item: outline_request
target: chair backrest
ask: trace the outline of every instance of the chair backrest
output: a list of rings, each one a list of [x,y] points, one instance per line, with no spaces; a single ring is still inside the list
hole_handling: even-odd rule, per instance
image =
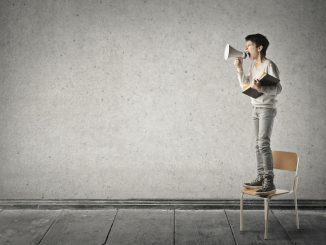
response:
[[[293,171],[297,172],[298,165],[299,159],[297,153],[291,152],[278,151],[274,151],[272,152],[273,156],[273,165],[275,169],[287,170],[288,171]]]

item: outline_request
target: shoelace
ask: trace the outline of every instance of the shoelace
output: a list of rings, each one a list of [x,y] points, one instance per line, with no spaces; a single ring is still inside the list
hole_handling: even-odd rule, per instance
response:
[[[258,177],[255,177],[257,178],[250,183],[253,184],[258,182],[262,180]]]

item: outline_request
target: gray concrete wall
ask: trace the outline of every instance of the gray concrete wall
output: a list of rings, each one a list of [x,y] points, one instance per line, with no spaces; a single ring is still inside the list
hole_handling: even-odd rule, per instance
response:
[[[245,35],[258,32],[266,34],[271,44],[266,56],[275,61],[280,69],[283,91],[279,97],[278,112],[273,131],[272,149],[299,152],[301,157],[299,199],[324,199],[326,195],[325,187],[326,153],[326,96],[325,81],[326,1],[263,1],[259,0],[233,1],[193,1],[189,0],[161,1],[119,0],[105,1],[59,1],[41,0],[17,1],[1,0],[0,5],[0,118],[0,198],[238,198],[240,183],[255,176],[255,157],[250,98],[240,93],[232,61],[223,61],[224,44],[229,43],[238,48],[243,48]],[[276,179],[278,187],[288,184],[279,174]]]

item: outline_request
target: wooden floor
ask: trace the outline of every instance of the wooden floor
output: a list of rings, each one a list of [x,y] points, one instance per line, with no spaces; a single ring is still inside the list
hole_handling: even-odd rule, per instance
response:
[[[325,244],[326,238],[326,211],[320,210],[316,211],[300,210],[300,230],[296,230],[294,210],[272,210],[269,217],[269,240],[263,240],[264,219],[263,210],[244,210],[244,223],[245,231],[239,233],[239,211],[218,209],[214,210],[132,209],[108,209],[74,210],[65,209],[55,210],[10,209],[0,210],[0,244],[26,245],[30,244],[79,245],[99,245],[103,244],[118,245],[138,245],[154,244],[158,245],[179,244],[258,244],[301,244],[318,245]]]

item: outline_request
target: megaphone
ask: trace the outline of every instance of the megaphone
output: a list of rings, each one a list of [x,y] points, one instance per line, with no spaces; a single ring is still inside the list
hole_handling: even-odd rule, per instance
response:
[[[227,44],[225,48],[224,55],[224,59],[227,60],[227,59],[232,57],[237,58],[235,57],[240,57],[245,59],[245,58],[249,57],[249,53],[247,52],[242,52],[234,48],[228,44]]]

